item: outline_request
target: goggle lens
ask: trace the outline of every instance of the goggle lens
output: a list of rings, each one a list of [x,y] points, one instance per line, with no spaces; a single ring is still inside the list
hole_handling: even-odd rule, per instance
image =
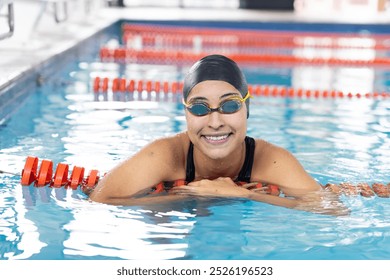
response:
[[[221,103],[219,109],[219,111],[225,114],[231,114],[237,112],[239,109],[240,111],[241,105],[242,104],[240,101],[236,100],[228,100],[226,101]]]
[[[204,103],[195,103],[186,108],[194,115],[199,116],[203,116],[208,114],[210,109],[208,105]]]

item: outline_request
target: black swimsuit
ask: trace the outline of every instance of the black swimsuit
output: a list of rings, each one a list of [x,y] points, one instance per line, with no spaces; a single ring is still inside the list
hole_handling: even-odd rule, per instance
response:
[[[157,194],[165,191],[165,192],[169,191],[172,187],[184,185],[194,181],[195,177],[195,168],[193,156],[193,145],[190,141],[190,146],[189,146],[187,159],[186,170],[186,180],[166,181],[160,183],[151,189],[150,194]],[[239,182],[250,183],[252,167],[254,158],[255,143],[254,139],[250,137],[246,137],[245,140],[246,151],[244,164],[243,165],[236,180],[234,181]]]
[[[245,182],[249,183],[251,178],[251,173],[254,159],[255,141],[253,138],[247,136],[245,139],[246,151],[244,164],[243,165],[236,180],[238,182]],[[193,144],[191,141],[189,146],[187,159],[186,170],[186,183],[194,181],[195,177],[195,167],[193,157]]]

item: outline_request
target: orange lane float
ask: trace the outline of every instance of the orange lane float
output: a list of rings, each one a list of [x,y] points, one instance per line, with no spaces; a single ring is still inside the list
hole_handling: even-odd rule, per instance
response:
[[[374,183],[372,187],[374,191],[377,195],[377,196],[382,197],[389,198],[390,196],[390,183],[386,185],[382,183]]]
[[[357,188],[361,195],[365,197],[370,197],[375,195],[375,193],[373,189],[366,183],[359,183],[358,185],[357,183]]]
[[[67,185],[69,181],[68,180],[68,175],[69,167],[68,165],[63,163],[59,163],[57,166],[56,171],[54,177],[52,186],[55,187],[59,187]]]
[[[106,77],[95,77],[93,83],[93,88],[94,94],[106,93],[111,90],[114,93],[126,93],[133,94],[135,91],[140,92],[146,91],[148,93],[154,92],[158,93],[162,92],[166,94],[170,93],[177,94],[182,92],[183,87],[183,83],[175,81],[171,82],[164,81],[138,80],[122,78],[116,78],[110,79]],[[390,98],[390,92],[358,93],[345,93],[341,91],[331,90],[311,90],[281,86],[267,85],[253,85],[249,84],[248,87],[250,93],[254,96],[273,97],[296,98],[347,98],[351,99],[370,98],[374,99],[381,98]]]
[[[84,178],[85,168],[83,167],[74,166],[69,179],[68,174],[69,168],[68,164],[60,163],[57,166],[53,177],[53,164],[51,160],[42,160],[38,173],[38,157],[28,156],[21,174],[21,186],[30,186],[33,182],[35,187],[40,187],[49,186],[55,188],[65,187],[74,190],[80,187],[83,192],[88,193],[94,189],[100,179],[99,175],[99,171],[94,169],[90,171],[88,176]],[[390,183],[386,184],[382,183],[373,183],[371,187],[368,183],[358,183],[356,186],[351,183],[342,183],[338,184],[328,183],[322,187],[326,190],[340,195],[369,197],[376,196],[386,198],[390,198]],[[237,182],[237,185],[258,192],[276,196],[280,196],[281,192],[278,186],[273,184],[257,182],[250,183],[242,182]],[[154,194],[165,192],[174,187],[180,187],[187,183],[183,180],[178,180],[171,182],[162,182],[153,187],[151,193]]]
[[[27,157],[24,168],[22,171],[21,176],[21,184],[24,185],[29,185],[36,181],[37,178],[36,173],[37,175],[38,162],[38,158],[36,157],[29,157],[31,156]]]
[[[38,172],[37,173],[38,157],[28,156],[21,174],[21,185],[28,186],[34,183],[34,187],[43,187],[47,185],[56,188],[63,187],[75,189],[79,186],[85,191],[95,187],[99,179],[99,172],[96,170],[91,170],[88,176],[84,179],[84,168],[75,166],[72,171],[71,175],[68,180],[69,165],[62,163],[58,164],[53,177],[53,162],[45,159],[42,161]]]

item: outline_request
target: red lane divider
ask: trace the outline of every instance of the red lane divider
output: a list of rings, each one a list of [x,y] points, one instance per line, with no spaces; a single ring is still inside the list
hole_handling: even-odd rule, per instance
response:
[[[301,98],[347,98],[351,99],[354,98],[360,99],[361,98],[374,98],[372,99],[381,98],[390,98],[390,92],[385,92],[377,93],[379,92],[369,93],[350,93],[352,92],[345,93],[341,91],[333,90],[312,90],[280,86],[266,85],[249,85],[249,90],[252,94],[256,96],[273,97],[278,97]]]
[[[344,93],[340,91],[332,90],[307,90],[282,86],[264,85],[250,85],[248,87],[250,92],[253,96],[276,97],[303,98],[355,98],[359,99],[364,98],[390,98],[390,92],[358,93]],[[93,84],[93,89],[95,94],[106,93],[110,90],[114,93],[132,93],[136,90],[139,92],[145,91],[149,93],[153,91],[159,93],[161,92],[166,93],[181,94],[183,89],[183,82],[164,82],[147,80],[147,81],[138,80],[138,81],[132,79],[128,80],[124,78],[116,78],[110,79],[106,77],[95,77]]]
[[[234,35],[253,36],[287,37],[305,36],[316,37],[346,38],[371,38],[375,39],[388,40],[389,38],[388,34],[366,33],[368,34],[354,33],[324,32],[301,31],[297,30],[289,31],[285,30],[266,30],[252,29],[236,28],[214,27],[178,26],[180,25],[159,25],[153,24],[131,23],[126,23],[122,25],[122,32],[136,32],[141,33],[146,32],[174,34],[183,35],[189,34],[210,35]]]
[[[239,33],[231,34],[196,34],[176,34],[161,32],[146,31],[141,33],[134,31],[125,31],[122,36],[122,40],[125,45],[129,45],[133,43],[138,45],[151,47],[168,48],[187,48],[199,46],[203,48],[209,48],[213,47],[224,48],[258,48],[256,49],[271,48],[277,49],[286,48],[303,48],[307,47],[314,48],[341,49],[349,49],[388,50],[390,46],[386,41],[379,41],[371,38],[359,37],[350,38],[344,37],[310,36],[306,35],[302,36],[293,35],[288,37],[277,34],[264,34],[248,35]]]
[[[91,170],[88,176],[84,178],[85,167],[74,166],[73,170],[68,180],[68,165],[63,163],[58,164],[53,179],[52,177],[53,171],[52,169],[53,165],[52,161],[43,159],[38,173],[37,174],[38,158],[29,155],[26,159],[24,167],[22,171],[21,182],[21,186],[29,186],[34,182],[34,187],[43,187],[47,185],[51,187],[58,188],[63,187],[75,190],[80,186],[82,190],[87,193],[94,189],[99,180],[99,170]],[[337,184],[329,183],[323,186],[324,189],[338,194],[353,195],[360,195],[366,197],[376,196],[390,198],[390,183],[387,184],[374,182],[371,187],[368,183],[359,183],[355,185],[351,183],[343,183]],[[278,186],[271,184],[255,182],[249,183],[238,182],[237,184],[246,188],[276,196],[280,196],[280,190]],[[159,193],[174,187],[184,186],[187,183],[183,180],[178,180],[171,182],[162,182],[158,184],[153,188],[151,193]]]
[[[100,59],[104,62],[131,63],[159,63],[170,64],[174,63],[183,64],[192,64],[210,53],[202,52],[167,50],[137,50],[124,47],[114,48],[102,47],[100,50]],[[375,66],[390,66],[390,58],[380,57],[365,60],[361,59],[322,58],[309,58],[290,55],[276,54],[250,54],[228,53],[221,51],[220,53],[231,58],[238,63],[251,64],[256,63],[300,64],[321,65],[325,64],[332,65]]]
[[[366,197],[371,197],[375,195],[379,197],[388,198],[390,197],[390,183],[386,184],[380,183],[373,183],[371,187],[368,183],[359,183],[356,185],[349,183],[342,183],[338,184],[328,183],[323,188],[337,194],[344,194],[349,196],[353,196],[360,195]]]
[[[37,173],[38,157],[28,156],[21,174],[21,185],[26,186],[31,185],[33,182],[36,187],[42,187],[48,185],[55,188],[64,187],[75,190],[80,186],[84,192],[89,189],[93,189],[98,182],[99,179],[98,170],[91,170],[88,176],[84,179],[84,168],[75,166],[72,171],[71,175],[68,180],[68,174],[69,166],[63,163],[59,163],[53,176],[53,165],[52,161],[44,159],[42,161],[38,172]]]
[[[389,37],[387,34],[363,34],[356,33],[342,34],[335,32],[311,32],[294,30],[294,31],[255,30],[245,29],[200,27],[177,26],[127,23],[122,26],[123,37],[124,43],[133,35],[145,36],[145,42],[149,43],[158,38],[160,43],[165,40],[172,44],[179,41],[184,42],[178,38],[183,37],[185,41],[191,36],[197,36],[204,37],[205,42],[212,44],[218,40],[218,44],[237,44],[243,46],[258,45],[256,42],[271,43],[279,42],[279,46],[300,46],[342,48],[362,48],[384,50],[390,48],[388,41]],[[167,36],[166,40],[163,36]]]
[[[106,93],[110,90],[114,93],[133,93],[134,91],[141,92],[145,91],[149,93],[154,91],[155,92],[162,92],[166,94],[170,93],[177,94],[181,93],[183,89],[183,82],[154,81],[148,80],[147,81],[139,80],[137,81],[132,79],[128,80],[124,78],[116,78],[110,79],[106,77],[103,78],[99,77],[95,77],[93,84],[93,90],[95,94]]]

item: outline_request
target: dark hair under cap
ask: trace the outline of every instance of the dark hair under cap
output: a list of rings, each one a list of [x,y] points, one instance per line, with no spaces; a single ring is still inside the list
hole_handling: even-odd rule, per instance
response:
[[[248,86],[244,75],[236,63],[232,60],[224,56],[215,54],[204,57],[198,61],[191,67],[186,75],[184,80],[183,93],[183,97],[185,101],[186,101],[189,94],[193,87],[195,87],[198,83],[209,80],[215,80],[224,81],[232,85],[240,92],[243,98],[247,94],[248,90]],[[247,107],[248,115],[249,118],[249,97],[245,102]]]

